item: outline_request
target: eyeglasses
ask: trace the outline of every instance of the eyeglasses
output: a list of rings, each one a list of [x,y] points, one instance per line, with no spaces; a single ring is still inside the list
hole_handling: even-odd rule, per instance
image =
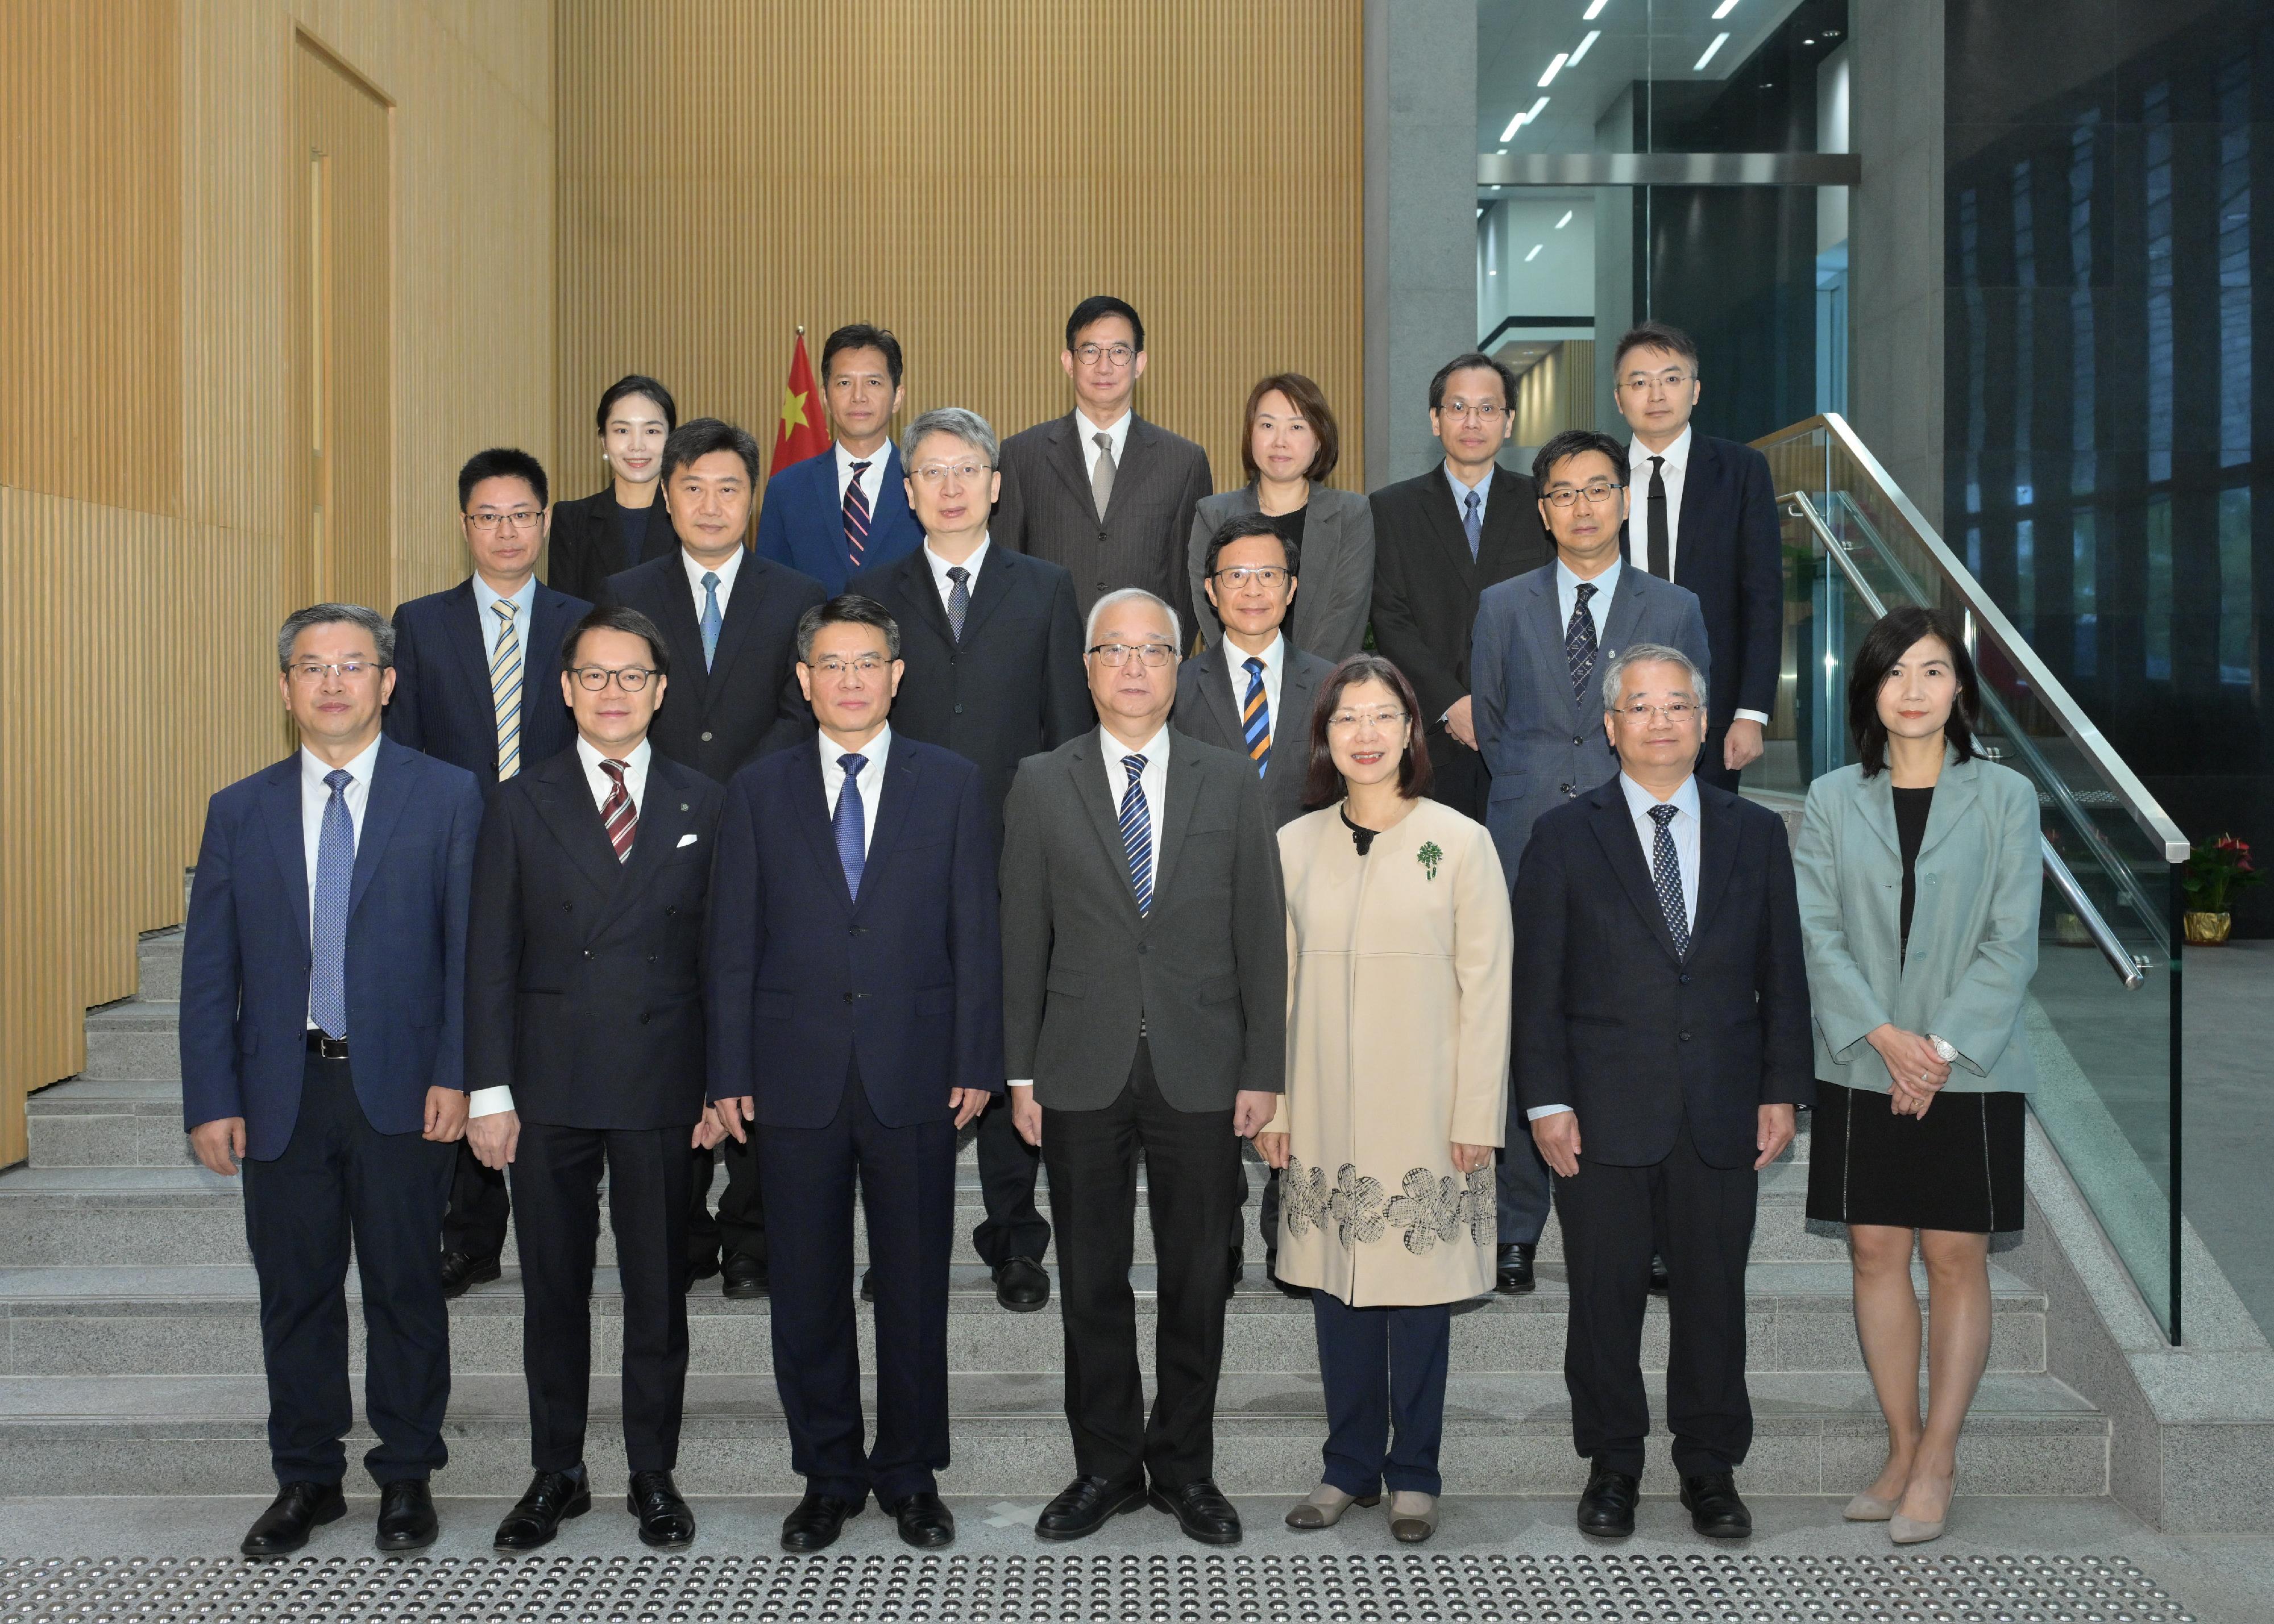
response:
[[[1440,410],[1441,415],[1459,418],[1472,419],[1488,425],[1504,414],[1506,409],[1501,404],[1491,402],[1471,402],[1457,400],[1445,403]]]
[[[571,667],[571,672],[581,687],[588,691],[597,692],[604,690],[613,679],[626,693],[639,692],[645,687],[650,677],[659,673],[645,668],[608,668],[594,666]]]
[[[1213,578],[1235,590],[1254,583],[1269,590],[1278,588],[1289,579],[1289,572],[1283,567],[1254,567],[1234,566],[1217,571]]]
[[[290,667],[291,676],[304,683],[316,684],[335,676],[343,681],[352,681],[382,668],[374,661],[350,660],[338,663],[301,663]]]
[[[809,668],[831,678],[840,677],[849,672],[864,678],[873,676],[883,671],[887,662],[884,658],[872,654],[865,654],[850,659],[832,656],[809,664]]]
[[[939,485],[953,476],[960,482],[968,483],[975,480],[982,475],[992,471],[993,464],[968,462],[955,464],[929,464],[911,470],[914,477],[928,486]]]
[[[1131,365],[1137,352],[1130,344],[1122,343],[1103,346],[1094,343],[1084,343],[1072,352],[1082,365],[1095,365],[1102,360],[1113,368],[1124,368]]]
[[[1693,703],[1677,701],[1660,705],[1640,702],[1623,708],[1623,714],[1637,724],[1645,723],[1654,716],[1679,725],[1684,723],[1699,710]]]
[[[526,529],[537,526],[543,517],[542,511],[516,510],[505,513],[481,513],[464,515],[476,530],[486,531],[496,530],[501,526],[513,529]]]
[[[1569,509],[1583,494],[1592,506],[1602,506],[1611,502],[1615,492],[1625,488],[1623,485],[1597,480],[1583,487],[1559,487],[1544,493],[1543,500],[1559,509]]]
[[[1408,720],[1408,713],[1402,709],[1384,708],[1367,711],[1345,710],[1335,712],[1328,718],[1327,726],[1331,732],[1349,733],[1367,726],[1375,731],[1389,731]]]
[[[1086,652],[1107,666],[1117,668],[1123,666],[1133,655],[1138,656],[1145,667],[1160,668],[1169,664],[1176,653],[1173,646],[1167,643],[1149,643],[1133,646],[1115,643],[1105,643],[1091,647]]]
[[[1672,368],[1654,375],[1639,372],[1630,374],[1621,381],[1620,387],[1639,394],[1650,393],[1658,388],[1672,391],[1677,390],[1693,380],[1695,374],[1680,368]]]

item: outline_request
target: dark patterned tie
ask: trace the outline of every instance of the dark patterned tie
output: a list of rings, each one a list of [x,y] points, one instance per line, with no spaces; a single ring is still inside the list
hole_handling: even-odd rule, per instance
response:
[[[850,896],[856,901],[865,861],[865,809],[856,777],[867,763],[862,755],[847,753],[836,758],[845,775],[832,820],[833,837]]]
[[[1119,808],[1119,830],[1124,841],[1133,886],[1141,916],[1148,914],[1152,892],[1152,846],[1148,805],[1140,778],[1148,759],[1141,755],[1129,755],[1121,759],[1127,775],[1127,787]]]
[[[851,464],[851,477],[847,485],[843,504],[843,525],[850,568],[856,572],[862,568],[866,539],[870,527],[870,508],[862,485],[862,476],[870,462],[863,461]]]
[[[1690,945],[1690,931],[1676,848],[1669,826],[1678,809],[1673,804],[1660,803],[1649,808],[1649,815],[1656,824],[1653,852],[1653,882],[1678,958],[1685,958]]]
[[[1669,582],[1673,580],[1668,517],[1668,495],[1663,478],[1664,456],[1653,455],[1649,458],[1653,469],[1647,489],[1647,570],[1653,575]]]
[[[1564,648],[1569,664],[1575,699],[1584,706],[1595,667],[1598,651],[1596,628],[1588,605],[1598,590],[1593,583],[1582,583],[1577,588],[1574,609],[1566,630]]]
[[[959,643],[962,635],[970,600],[968,589],[969,571],[963,567],[955,566],[945,572],[952,583],[946,604],[946,611],[953,639]]]
[[[625,783],[626,763],[605,758],[599,764],[611,780],[611,789],[601,808],[604,826],[620,863],[627,861],[634,846],[636,831],[636,810]]]
[[[1473,561],[1480,557],[1481,532],[1480,500],[1478,492],[1471,491],[1465,494],[1464,525],[1465,537]]]

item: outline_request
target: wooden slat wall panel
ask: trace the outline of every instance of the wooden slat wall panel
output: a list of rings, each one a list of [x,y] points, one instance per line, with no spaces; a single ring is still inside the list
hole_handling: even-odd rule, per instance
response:
[[[543,0],[57,0],[0,6],[0,361],[13,410],[0,444],[0,676],[12,702],[0,710],[0,1165],[25,1155],[23,1094],[80,1068],[82,1009],[134,990],[136,932],[177,921],[207,795],[282,750],[272,638],[307,558],[290,463],[306,445],[290,403],[290,250],[306,165],[290,128],[291,59],[304,30],[387,102],[392,167],[382,272],[392,309],[383,398],[359,433],[386,437],[388,516],[366,590],[382,610],[463,574],[453,476],[471,449],[505,440],[548,455],[553,400],[553,9]]]
[[[1355,0],[879,0],[859,5],[693,0],[633,9],[610,0],[562,0],[558,15],[559,350],[556,442],[575,470],[561,493],[582,495],[602,483],[590,414],[601,387],[628,370],[653,372],[675,391],[683,417],[709,412],[744,422],[770,447],[795,324],[812,341],[849,320],[892,327],[908,352],[907,413],[949,403],[976,409],[1005,434],[1065,410],[1072,401],[1058,361],[1065,312],[1086,294],[1118,293],[1146,316],[1150,358],[1138,410],[1207,447],[1220,487],[1239,484],[1239,411],[1256,377],[1289,367],[1317,379],[1345,428],[1338,485],[1362,489],[1361,7]]]

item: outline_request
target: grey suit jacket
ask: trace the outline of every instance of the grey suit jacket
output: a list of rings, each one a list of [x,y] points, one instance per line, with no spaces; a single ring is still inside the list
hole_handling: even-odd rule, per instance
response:
[[[1267,770],[1261,777],[1274,826],[1282,827],[1304,813],[1303,798],[1308,775],[1311,718],[1321,686],[1334,669],[1333,663],[1287,644],[1276,713],[1272,719],[1272,746]],[[1178,690],[1173,718],[1179,731],[1245,757],[1247,749],[1231,673],[1235,668],[1232,655],[1220,638],[1201,654],[1183,663],[1178,673]],[[1244,693],[1248,678],[1244,671],[1239,673],[1239,691]]]
[[[1472,642],[1472,722],[1492,781],[1487,820],[1505,870],[1513,879],[1538,816],[1599,786],[1617,771],[1617,760],[1606,738],[1599,686],[1593,682],[1585,698],[1574,696],[1556,588],[1555,563],[1490,587],[1481,596]],[[1672,646],[1690,657],[1711,683],[1706,632],[1696,594],[1630,567],[1621,568],[1611,603],[1593,605],[1598,633],[1598,676],[1620,650],[1641,642]]]
[[[1085,619],[1101,595],[1131,586],[1150,590],[1177,609],[1186,647],[1190,647],[1193,625],[1191,593],[1179,547],[1190,532],[1194,508],[1213,488],[1206,453],[1199,445],[1133,416],[1107,512],[1098,515],[1074,414],[1069,413],[1009,437],[999,448],[1003,487],[989,533],[993,543],[1058,563],[1073,576],[1078,611]]]
[[[1333,664],[1360,650],[1368,622],[1374,582],[1375,549],[1371,504],[1363,493],[1336,490],[1313,481],[1300,547],[1299,592],[1291,614],[1292,642]],[[1254,484],[1208,497],[1197,505],[1187,553],[1189,587],[1201,638],[1210,645],[1222,639],[1222,627],[1208,602],[1202,583],[1207,549],[1216,531],[1229,519],[1261,511]]]
[[[1244,758],[1172,731],[1149,911],[1140,915],[1096,730],[1021,762],[1007,800],[1001,880],[1006,1077],[1031,1081],[1045,1110],[1103,1109],[1128,1085],[1142,1026],[1163,1097],[1179,1111],[1228,1111],[1239,1090],[1283,1090],[1287,977],[1284,905],[1276,839],[1255,774]]]

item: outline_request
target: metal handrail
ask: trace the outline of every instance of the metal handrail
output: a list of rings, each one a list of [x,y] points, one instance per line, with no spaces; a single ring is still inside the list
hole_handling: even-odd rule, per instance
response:
[[[2142,986],[2150,962],[2131,953],[2109,925],[2049,838],[2040,832],[2043,868],[2127,990]],[[1858,569],[1847,547],[1830,530],[1806,494],[1794,491],[1781,498],[1789,515],[1804,521],[1814,530],[1826,555],[1831,558],[1876,620],[1887,612],[1883,599]]]

